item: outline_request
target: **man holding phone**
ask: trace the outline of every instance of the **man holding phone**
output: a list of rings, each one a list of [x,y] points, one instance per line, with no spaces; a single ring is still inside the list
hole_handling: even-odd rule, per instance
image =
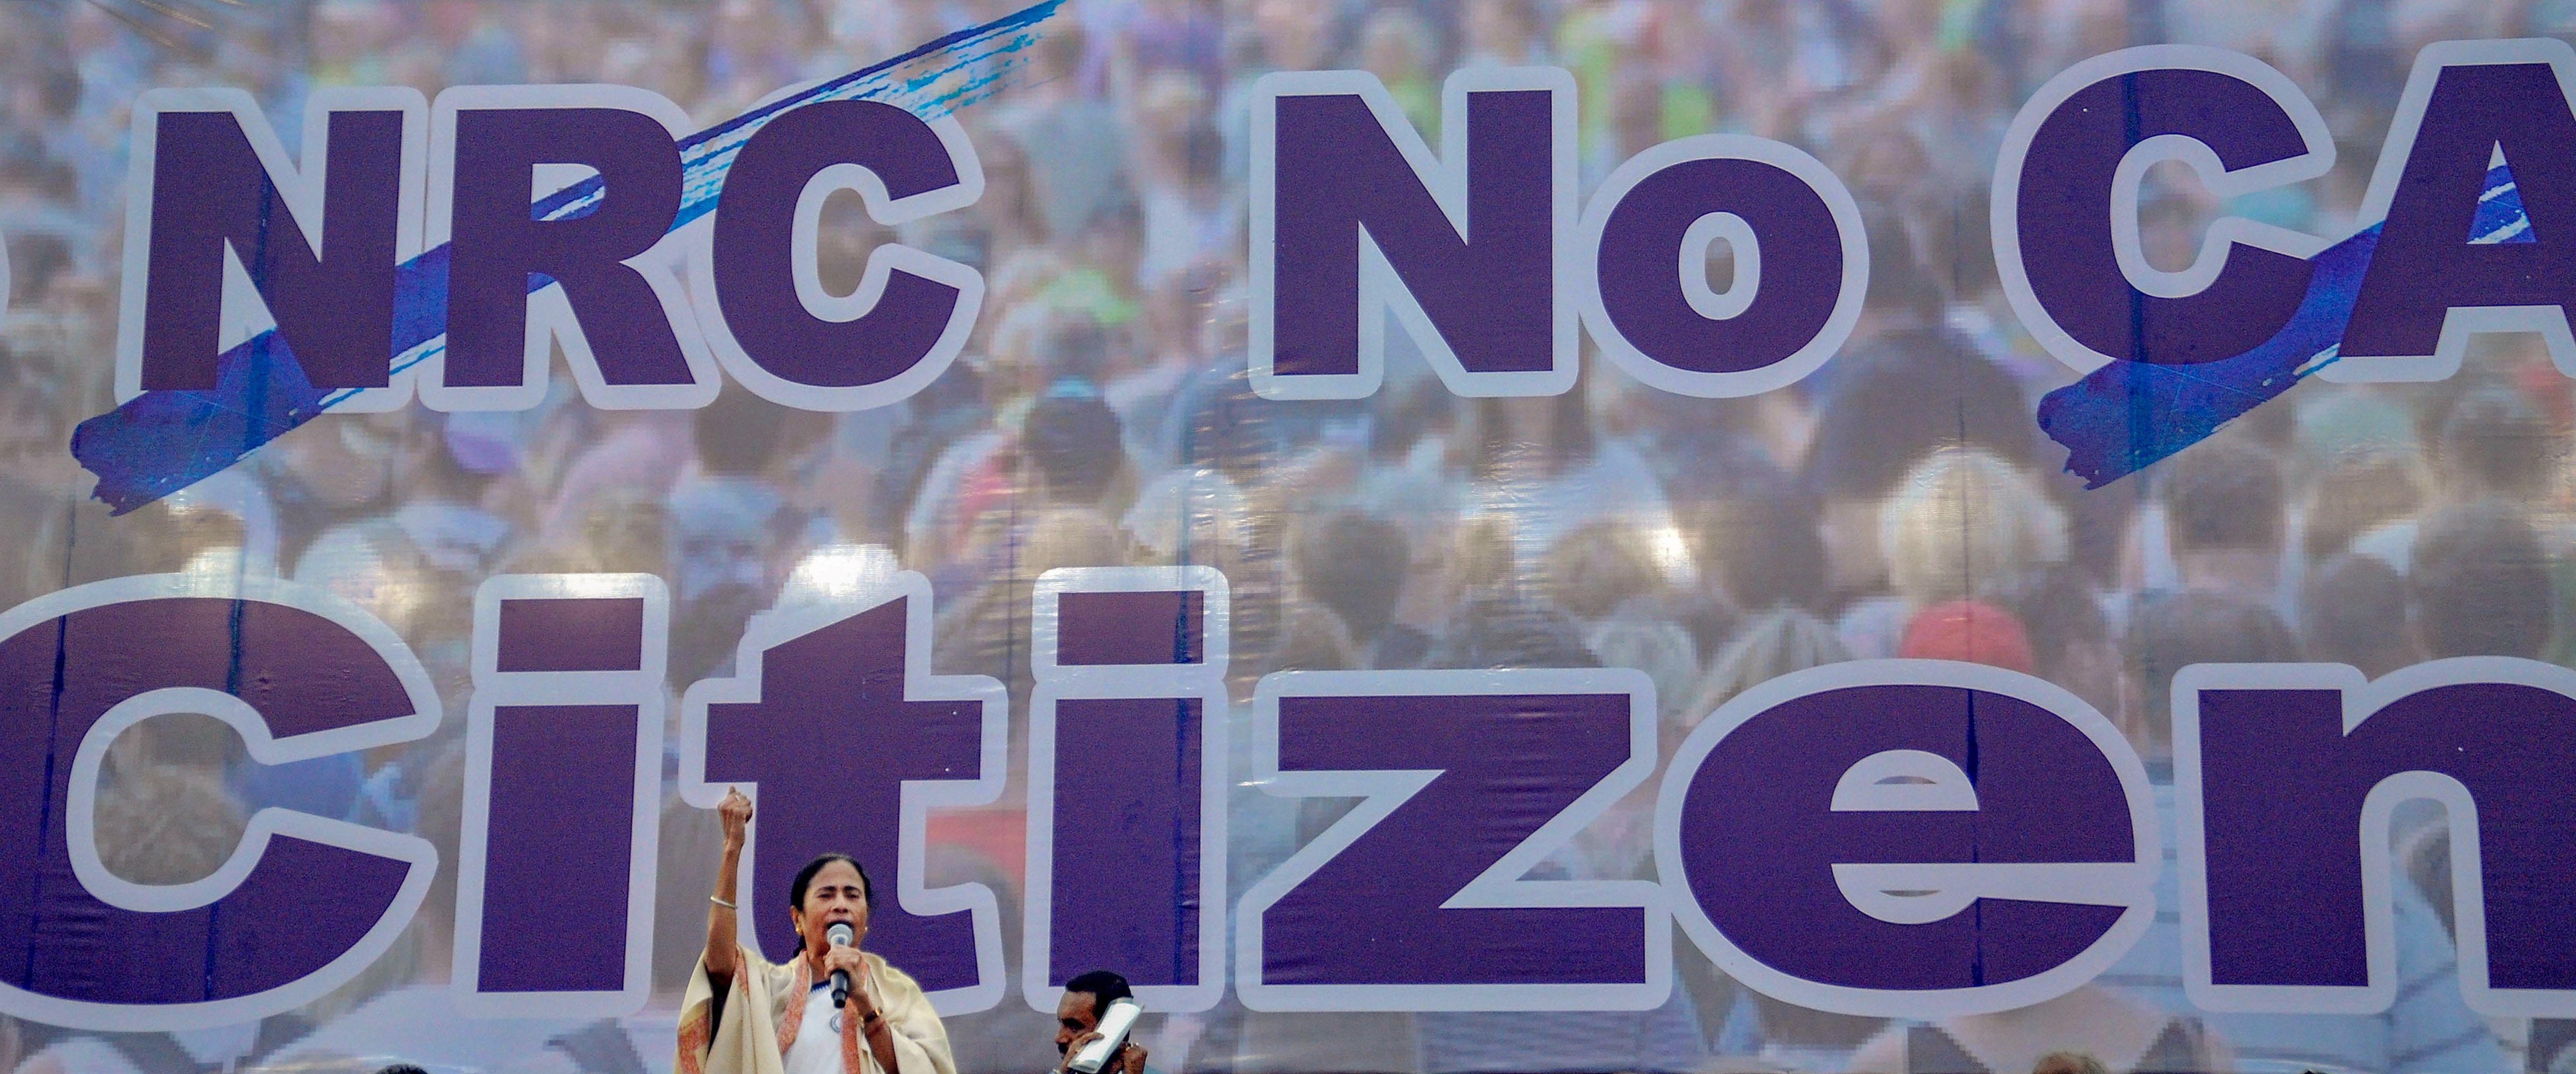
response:
[[[1108,970],[1091,970],[1075,977],[1067,983],[1057,1009],[1059,1027],[1054,1040],[1061,1057],[1055,1074],[1068,1074],[1072,1062],[1084,1047],[1101,1038],[1100,1021],[1110,1005],[1120,999],[1132,999],[1132,989],[1125,977]],[[1146,1074],[1147,1049],[1130,1038],[1101,1070],[1101,1074]]]

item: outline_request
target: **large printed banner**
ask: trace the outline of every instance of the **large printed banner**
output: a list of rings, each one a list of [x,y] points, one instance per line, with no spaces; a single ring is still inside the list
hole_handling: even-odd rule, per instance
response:
[[[351,1069],[733,1073],[720,1024],[784,985],[742,982],[817,945],[802,899],[825,854],[859,863],[861,942],[937,1013],[902,1030],[940,1074],[1061,1065],[1110,999],[1085,974],[1115,972],[1150,1014],[1135,1040],[1166,1071],[2565,1071],[2576,1059],[2576,358],[2576,27],[2556,5],[2337,4],[2322,18],[2208,3],[1792,5],[1655,0],[1312,4],[1048,0],[1031,8],[734,0],[715,6],[402,0],[40,3],[2,13],[0,400],[20,428],[1,468],[0,1071]],[[798,1016],[792,996],[771,1057],[804,1074]],[[736,859],[717,812],[737,790],[754,804]]]

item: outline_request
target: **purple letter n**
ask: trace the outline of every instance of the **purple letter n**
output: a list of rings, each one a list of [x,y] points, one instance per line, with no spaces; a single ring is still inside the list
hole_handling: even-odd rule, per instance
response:
[[[2392,813],[2406,799],[2432,798],[2446,811],[2459,939],[2459,979],[2468,1005],[2486,1014],[2513,1017],[2576,1016],[2576,774],[2576,673],[2525,659],[2474,657],[2424,663],[2368,684],[2356,670],[2338,665],[2205,665],[2184,669],[2174,688],[2186,981],[2193,1002],[2209,1009],[2368,1014],[2388,1008],[2400,990],[2392,900],[2399,876],[2389,851]]]
[[[121,399],[149,390],[203,391],[216,388],[224,338],[227,259],[236,262],[277,327],[255,335],[259,358],[284,359],[313,387],[326,390],[388,387],[393,356],[397,262],[417,249],[426,103],[411,89],[328,90],[313,101],[302,173],[292,167],[278,138],[247,93],[221,90],[152,90],[137,105],[131,185],[136,189],[126,263],[117,387]]]
[[[1352,71],[1274,73],[1256,83],[1252,121],[1250,362],[1254,387],[1264,398],[1361,398],[1376,392],[1384,374],[1385,320],[1392,311],[1451,390],[1470,396],[1553,395],[1571,388],[1576,374],[1577,318],[1561,261],[1574,225],[1574,86],[1566,71],[1550,68],[1465,70],[1449,78],[1444,93],[1442,153],[1436,160],[1376,77]]]

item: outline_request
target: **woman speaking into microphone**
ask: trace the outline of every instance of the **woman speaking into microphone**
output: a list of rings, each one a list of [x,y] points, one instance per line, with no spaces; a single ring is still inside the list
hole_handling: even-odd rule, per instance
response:
[[[847,854],[824,854],[801,868],[790,885],[790,914],[801,952],[787,965],[774,965],[740,944],[735,889],[753,803],[736,788],[718,806],[725,840],[709,913],[706,946],[686,992],[678,1029],[678,1074],[957,1074],[945,1029],[916,981],[861,945],[867,932],[873,891],[864,870]]]

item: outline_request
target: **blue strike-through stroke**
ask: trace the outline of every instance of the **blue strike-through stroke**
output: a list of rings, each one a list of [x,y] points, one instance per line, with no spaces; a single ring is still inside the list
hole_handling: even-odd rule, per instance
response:
[[[2070,450],[2066,469],[2085,479],[2088,488],[2099,488],[2185,449],[2339,358],[2339,346],[2380,234],[2380,225],[2374,224],[2317,254],[2310,286],[2291,320],[2269,340],[2235,357],[2200,364],[2165,365],[2114,360],[2073,385],[2049,393],[2040,404],[2037,420],[2046,434]],[[2468,241],[2474,244],[2532,242],[2531,225],[2507,164],[2491,168]]]
[[[150,390],[76,427],[70,446],[75,459],[100,479],[91,494],[121,516],[223,470],[259,447],[353,396],[355,389],[327,391],[312,386],[279,333],[271,329],[219,356],[216,387],[210,391]],[[767,104],[682,140],[684,198],[670,230],[676,230],[714,211],[725,174],[742,144],[771,119],[802,104],[867,98],[900,105],[925,116],[944,116],[993,92],[1020,61],[1015,55],[1037,40],[1036,26],[1055,13],[1064,0],[1044,0],[1000,19],[947,35],[898,56]],[[397,266],[393,372],[397,374],[444,352],[449,248],[443,244]],[[560,219],[589,211],[605,192],[597,175],[536,201],[531,212],[541,219]],[[530,290],[551,284],[539,277]]]

